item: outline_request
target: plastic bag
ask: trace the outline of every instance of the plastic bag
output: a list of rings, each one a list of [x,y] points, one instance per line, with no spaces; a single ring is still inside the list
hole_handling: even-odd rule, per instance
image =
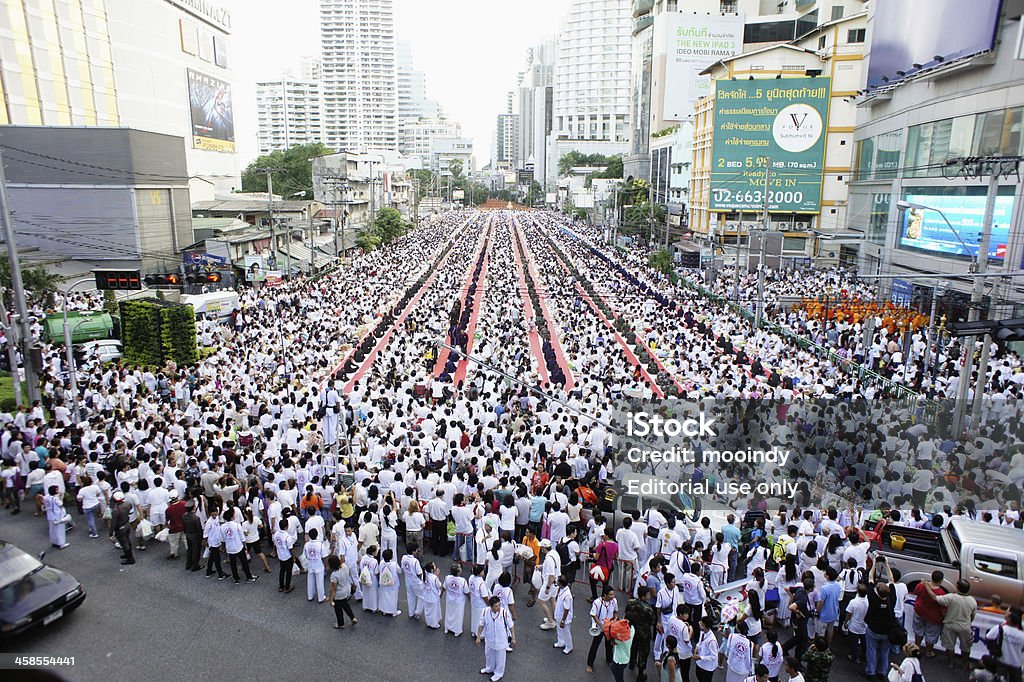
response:
[[[154,539],[159,542],[167,542],[169,535],[169,529],[164,528],[155,535]]]
[[[153,534],[153,526],[147,519],[141,520],[136,528],[136,534],[143,540],[148,540]]]

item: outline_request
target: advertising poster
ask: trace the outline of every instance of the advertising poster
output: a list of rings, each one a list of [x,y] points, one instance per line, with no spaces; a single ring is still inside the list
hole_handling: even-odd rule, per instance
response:
[[[252,283],[256,283],[265,281],[268,268],[265,260],[263,256],[258,254],[252,254],[244,256],[245,274],[245,281]]]
[[[819,213],[830,93],[830,79],[826,77],[769,79],[740,81],[718,80],[716,84],[710,206],[711,211],[759,211],[765,209],[766,158],[771,164],[768,210],[775,212]]]
[[[905,198],[907,202],[929,207],[925,209],[913,207],[903,212],[903,219],[898,242],[899,247],[973,259],[977,256],[984,220],[986,198],[983,188],[976,188],[979,192],[971,194],[941,194],[927,193],[927,188],[908,188]],[[1014,203],[1011,186],[1002,190],[1010,192],[996,197],[988,256],[990,260],[1001,261],[1005,258]]]
[[[235,153],[235,138],[231,92],[231,86],[226,82],[189,69],[188,76],[193,148],[230,153]]]
[[[706,76],[700,76],[700,72],[721,59],[730,57],[742,51],[744,28],[744,19],[743,15],[716,16],[676,13],[666,13],[667,35],[664,96],[663,100],[664,116],[665,120],[683,120],[694,112],[694,104],[699,98],[710,94],[710,79]]]

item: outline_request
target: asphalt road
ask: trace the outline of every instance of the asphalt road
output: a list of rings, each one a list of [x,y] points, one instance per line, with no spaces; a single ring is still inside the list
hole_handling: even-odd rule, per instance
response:
[[[137,565],[120,566],[116,549],[105,538],[89,540],[83,519],[69,537],[72,546],[64,550],[49,548],[45,522],[26,511],[12,518],[5,510],[0,518],[0,537],[31,553],[47,550],[46,562],[75,575],[85,587],[88,597],[78,610],[43,629],[37,629],[0,646],[0,652],[76,658],[74,668],[53,669],[62,679],[96,681],[114,679],[174,680],[179,679],[265,679],[337,676],[360,680],[486,680],[478,672],[483,665],[483,651],[469,639],[469,629],[459,638],[426,629],[422,622],[362,614],[356,605],[357,626],[334,631],[332,608],[305,600],[305,576],[296,576],[296,590],[290,594],[277,593],[276,564],[255,585],[203,577],[203,572],[185,573],[183,561],[166,561],[167,546],[156,542],[147,552],[136,552]],[[610,681],[614,678],[599,656],[594,675],[585,673],[585,658],[589,645],[587,587],[576,585],[575,652],[567,657],[552,647],[555,633],[538,629],[542,616],[539,606],[526,609],[526,588],[520,585],[515,589],[519,607],[518,648],[507,658],[506,681],[553,679]],[[845,660],[846,649],[839,643],[837,661],[830,679],[842,682],[862,680],[861,671]],[[924,673],[930,681],[966,680],[966,674],[949,671],[935,661],[925,662]],[[714,680],[725,679],[721,670]],[[636,678],[627,671],[627,681]]]

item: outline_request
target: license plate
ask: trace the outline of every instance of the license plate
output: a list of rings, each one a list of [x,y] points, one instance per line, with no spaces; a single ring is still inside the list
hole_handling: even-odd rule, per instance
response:
[[[63,609],[60,609],[44,617],[42,622],[43,626],[48,625],[63,616]]]

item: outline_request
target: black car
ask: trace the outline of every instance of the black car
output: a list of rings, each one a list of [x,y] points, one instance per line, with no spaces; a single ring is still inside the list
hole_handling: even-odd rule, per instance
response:
[[[77,579],[65,572],[42,563],[43,554],[38,559],[9,543],[0,540],[0,638],[9,638],[37,625],[48,625],[80,606],[86,597],[84,589]]]

